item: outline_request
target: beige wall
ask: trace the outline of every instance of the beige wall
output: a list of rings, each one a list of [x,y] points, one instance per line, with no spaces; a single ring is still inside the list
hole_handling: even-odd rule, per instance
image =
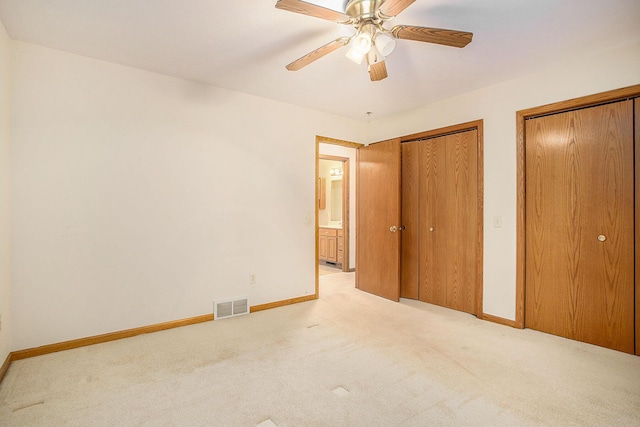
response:
[[[0,29],[0,200],[0,259],[0,308],[4,315],[0,336],[0,357],[13,350],[210,313],[214,299],[247,295],[253,305],[314,293],[314,231],[315,135],[355,141],[375,141],[478,119],[485,120],[485,173],[484,312],[510,319],[515,316],[515,114],[516,110],[640,83],[640,46],[636,44],[555,65],[521,78],[366,124],[239,93],[13,41]],[[11,107],[11,212],[8,204],[9,103]],[[9,296],[9,212],[12,216],[11,241],[12,292]],[[503,228],[492,228],[495,215],[503,216]],[[256,273],[257,284],[249,285],[250,273]],[[8,98],[10,70],[12,91]]]
[[[479,119],[484,121],[484,312],[512,320],[515,316],[516,183],[516,111],[528,108],[628,86],[640,83],[640,45],[636,43],[587,57],[573,58],[523,77],[435,103],[401,115],[383,118],[371,123],[369,138],[371,142],[415,133]],[[503,228],[493,228],[494,216],[502,216]]]
[[[10,350],[11,328],[11,304],[10,285],[11,281],[10,264],[10,197],[9,193],[10,185],[10,51],[10,40],[3,25],[0,20],[0,312],[2,319],[0,334],[0,365],[4,362]]]
[[[317,134],[356,140],[363,132],[365,124],[256,97],[100,61],[15,41],[13,45],[14,96],[12,105],[13,225],[13,268],[14,350],[210,313],[215,299],[248,295],[252,305],[314,294],[315,138]],[[251,273],[256,273],[256,284],[248,284]]]

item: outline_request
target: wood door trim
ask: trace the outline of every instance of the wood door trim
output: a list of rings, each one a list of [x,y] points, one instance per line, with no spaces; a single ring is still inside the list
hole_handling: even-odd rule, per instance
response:
[[[484,249],[484,158],[484,141],[483,120],[476,121],[478,143],[477,148],[477,256],[476,265],[478,281],[478,286],[476,290],[476,304],[477,310],[476,315],[478,319],[484,319],[485,315],[483,311],[483,299]]]
[[[526,240],[525,231],[526,222],[525,213],[525,142],[526,138],[525,131],[525,121],[529,118],[599,105],[606,103],[624,100],[640,96],[640,84],[587,96],[522,110],[516,112],[517,178],[516,229],[516,312],[515,327],[521,329],[525,327],[525,247]],[[637,326],[640,309],[638,302],[638,295],[640,288],[638,274],[638,262],[636,262],[636,280],[635,284],[636,302],[636,324]],[[636,166],[638,161],[638,129],[636,125]],[[640,248],[637,231],[636,233],[636,257]],[[636,188],[638,188],[638,172],[636,168]],[[638,354],[638,338],[636,338],[636,354]],[[638,330],[636,326],[636,337],[638,337]]]
[[[344,162],[345,160],[348,161],[349,159],[345,157],[331,155],[321,154],[319,156],[320,160],[327,160]]]
[[[512,327],[516,327],[515,321],[514,320],[506,319],[501,317],[483,313],[483,320],[503,325]]]
[[[483,120],[477,120],[468,122],[449,126],[412,134],[401,137],[401,142],[409,142],[438,137],[470,130],[477,129],[479,136],[479,140],[482,138]]]
[[[366,144],[359,143],[338,139],[328,137],[320,136],[316,136],[316,143],[322,143],[341,146],[351,148],[360,148]]]
[[[319,176],[319,163],[320,157],[319,148],[319,144],[322,143],[357,149],[365,145],[364,144],[343,140],[317,135],[315,139],[315,178],[314,182],[317,183]],[[319,252],[319,211],[317,203],[314,202],[315,208],[315,299],[319,298],[319,264],[318,260]],[[316,192],[314,200],[318,200],[318,186],[316,185]],[[359,152],[356,149],[356,160]]]
[[[521,115],[527,118],[544,115],[552,114],[589,107],[636,97],[640,94],[640,84],[596,94],[553,103],[518,111],[517,116]]]
[[[484,142],[483,119],[463,123],[417,133],[400,137],[401,143],[417,141],[432,138],[439,137],[471,130],[477,130],[477,229],[476,275],[477,279],[476,294],[476,315],[478,319],[482,319],[486,316],[483,310],[483,279],[484,235],[484,206],[483,202],[484,198]]]
[[[640,191],[640,173],[638,170],[640,163],[640,98],[634,99],[634,117],[635,137],[634,141],[635,161],[635,238],[635,354],[640,356],[640,233],[639,229],[640,219],[640,201],[638,195]]]
[[[12,354],[14,353],[9,353],[6,358],[4,362],[0,368],[0,383],[1,383],[5,376],[12,362]]]
[[[351,216],[350,207],[350,182],[351,178],[350,173],[350,161],[348,158],[344,161],[343,172],[342,210],[343,236],[342,235],[343,243],[343,252],[342,271],[347,273],[350,269],[350,249],[349,251],[351,235],[350,231],[350,220]]]
[[[256,305],[250,307],[250,313],[252,313],[270,309],[310,301],[318,298],[313,295],[309,295],[305,296],[276,301],[268,303]]]
[[[212,313],[193,317],[160,323],[124,330],[97,335],[88,337],[75,339],[12,352],[11,354],[11,362],[33,357],[72,349],[136,336],[170,329],[214,320],[214,316]]]

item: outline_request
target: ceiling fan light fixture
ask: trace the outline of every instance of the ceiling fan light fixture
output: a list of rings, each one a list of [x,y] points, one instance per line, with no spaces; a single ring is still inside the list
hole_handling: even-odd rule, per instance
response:
[[[355,49],[359,54],[366,55],[369,51],[372,45],[371,35],[367,32],[360,31],[356,36],[352,42],[352,49]]]
[[[382,32],[377,32],[374,43],[379,52],[385,57],[392,53],[395,48],[396,43],[394,38]]]
[[[365,56],[366,55],[361,53],[353,46],[352,45],[345,55],[346,57],[352,61],[357,64],[361,64]]]
[[[369,25],[360,28],[358,32],[355,36],[350,43],[350,48],[347,52],[345,56],[357,64],[361,64],[364,58],[372,48],[372,41],[371,30]]]

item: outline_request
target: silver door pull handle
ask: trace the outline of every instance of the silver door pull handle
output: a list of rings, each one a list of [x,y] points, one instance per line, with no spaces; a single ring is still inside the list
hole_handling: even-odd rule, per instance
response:
[[[604,235],[599,235],[597,238],[600,242],[604,242],[606,240],[606,236]]]
[[[390,229],[391,232],[395,232],[397,231],[397,227],[395,226],[391,226]]]
[[[432,232],[434,231],[434,227],[429,227],[429,231]]]

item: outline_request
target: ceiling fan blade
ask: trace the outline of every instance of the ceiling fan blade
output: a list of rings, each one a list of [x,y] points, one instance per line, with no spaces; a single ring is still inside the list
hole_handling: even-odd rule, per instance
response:
[[[276,8],[289,11],[336,22],[346,24],[351,22],[352,18],[346,14],[299,0],[277,0]]]
[[[384,60],[379,62],[369,65],[369,72],[371,81],[377,81],[382,80],[388,76],[385,62]]]
[[[396,38],[426,42],[461,48],[464,47],[472,41],[473,33],[435,28],[422,27],[406,25],[399,25],[394,27],[391,31]]]
[[[384,58],[380,53],[373,45],[367,54],[366,59],[367,59],[368,69],[371,81],[378,81],[383,79],[388,76],[385,63]]]
[[[288,64],[286,67],[289,71],[296,71],[341,47],[345,46],[349,41],[349,37],[341,37],[324,45],[317,49]]]
[[[380,7],[379,12],[386,18],[390,18],[396,16],[412,4],[416,0],[388,0]]]

